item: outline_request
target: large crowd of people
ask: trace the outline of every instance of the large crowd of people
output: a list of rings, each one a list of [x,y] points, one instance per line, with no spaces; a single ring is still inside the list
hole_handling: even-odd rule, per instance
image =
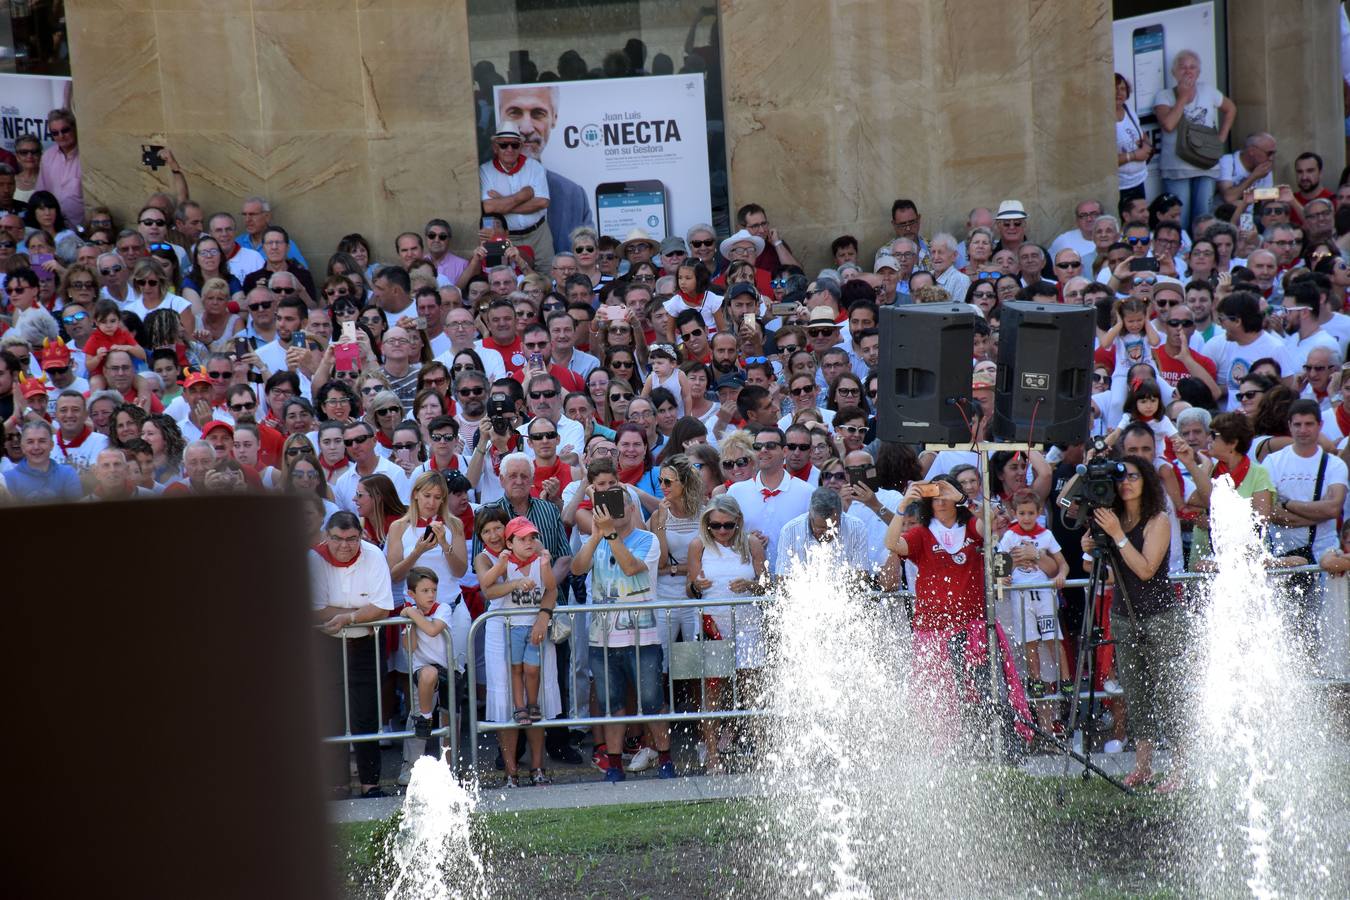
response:
[[[1344,573],[1350,385],[1350,172],[1329,184],[1317,153],[1298,148],[1295,185],[1274,183],[1276,137],[1255,133],[1207,170],[1177,156],[1178,121],[1232,128],[1234,104],[1204,82],[1194,55],[1180,54],[1171,88],[1152,101],[1164,138],[1156,151],[1125,106],[1131,85],[1117,75],[1119,196],[1078,201],[1072,229],[1056,235],[1016,198],[971,208],[963,234],[926,231],[920,203],[897,198],[879,248],[846,234],[819,248],[793,247],[762,204],[740,206],[730,235],[700,223],[671,236],[605,234],[553,220],[547,173],[516,126],[502,123],[482,170],[482,226],[455,255],[450,222],[436,217],[381,248],[354,230],[328,252],[300,245],[265,197],[245,197],[236,212],[202,208],[171,149],[160,150],[174,192],[152,194],[130,220],[82,201],[75,116],[51,112],[52,148],[21,139],[22,172],[0,164],[0,418],[5,502],[100,501],[270,491],[300,496],[309,517],[314,621],[347,656],[351,731],[408,733],[408,764],[436,731],[438,710],[476,702],[498,731],[506,785],[549,784],[546,762],[581,763],[583,741],[608,782],[645,769],[674,778],[669,727],[608,725],[585,732],[545,726],[557,718],[668,713],[675,643],[732,640],[739,691],[714,682],[692,695],[706,709],[753,704],[773,634],[758,602],[798,559],[822,547],[870,589],[911,589],[917,672],[932,680],[939,708],[963,701],[963,676],[985,656],[983,546],[993,542],[1013,566],[997,629],[1019,733],[1060,728],[1085,607],[1081,591],[1061,587],[1083,573],[1084,528],[1054,502],[1098,435],[1122,462],[1116,508],[1095,514],[1132,604],[1107,616],[1116,641],[1096,684],[1115,703],[1114,745],[1139,749],[1135,785],[1151,780],[1149,747],[1182,739],[1168,659],[1183,646],[1194,599],[1167,586],[1167,575],[1211,565],[1208,514],[1212,482],[1227,475],[1262,517],[1274,560]],[[882,309],[914,303],[969,303],[980,311],[971,363],[972,441],[982,440],[992,412],[1001,305],[1014,300],[1092,306],[1097,323],[1091,431],[1079,442],[994,455],[986,494],[978,453],[927,450],[877,434]],[[373,742],[332,751],[334,790],[378,797],[389,780]],[[1318,575],[1303,575],[1287,615],[1303,651],[1319,665],[1324,621]],[[754,749],[741,728],[707,721],[698,738],[699,765],[712,774]],[[603,605],[693,600],[708,606],[601,612]],[[1146,162],[1160,151],[1165,191],[1145,196]],[[463,698],[467,662],[476,664],[484,696]],[[397,612],[414,623],[403,630],[370,626]],[[494,612],[475,647],[469,623]]]

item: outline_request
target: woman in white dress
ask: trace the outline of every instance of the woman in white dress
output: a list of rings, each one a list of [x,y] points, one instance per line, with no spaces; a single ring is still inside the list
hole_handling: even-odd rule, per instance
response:
[[[699,517],[699,537],[689,545],[686,581],[690,596],[714,602],[760,592],[765,570],[765,550],[762,542],[750,539],[745,529],[743,513],[737,501],[728,495],[711,498]],[[755,605],[711,606],[704,610],[717,630],[712,639],[732,640],[734,644],[739,699],[752,703],[757,693],[756,671],[765,664],[765,651],[762,636],[762,611]],[[729,730],[724,739],[715,720],[704,724],[707,772],[722,772],[718,750],[726,750],[731,735]],[[717,705],[723,694],[709,683],[705,696],[709,707]]]
[[[504,566],[499,565],[506,551],[505,536],[508,514],[501,507],[484,507],[477,512],[474,530],[484,549],[474,559],[473,564],[485,600],[489,601],[489,610],[501,609],[510,603],[513,585],[505,579]],[[486,721],[506,724],[513,723],[513,701],[508,653],[507,621],[516,617],[492,617],[484,629],[487,690]],[[542,653],[540,672],[539,702],[543,721],[557,717],[562,711],[561,696],[558,685],[556,651],[553,642],[546,637],[540,646]],[[505,787],[520,787],[516,759],[518,728],[508,728],[497,732],[506,772]],[[549,781],[543,770],[544,731],[533,726],[526,733],[530,754],[533,782],[542,785]]]
[[[646,525],[657,538],[661,547],[658,568],[657,598],[661,601],[679,601],[687,599],[686,586],[687,564],[690,545],[699,538],[699,519],[705,500],[702,475],[687,455],[677,453],[662,465],[658,476],[664,497]],[[697,609],[693,608],[657,609],[657,623],[661,634],[667,671],[669,666],[671,644],[678,635],[684,641],[699,640],[702,635],[702,623]]]

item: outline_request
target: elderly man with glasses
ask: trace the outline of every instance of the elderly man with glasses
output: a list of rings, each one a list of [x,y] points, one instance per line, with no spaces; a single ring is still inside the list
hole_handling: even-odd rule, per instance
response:
[[[492,159],[479,167],[483,214],[505,216],[510,240],[515,246],[529,246],[533,253],[533,264],[536,271],[547,271],[554,253],[552,236],[547,227],[546,218],[550,195],[546,170],[540,162],[521,152],[524,137],[514,124],[501,124],[492,137]]]

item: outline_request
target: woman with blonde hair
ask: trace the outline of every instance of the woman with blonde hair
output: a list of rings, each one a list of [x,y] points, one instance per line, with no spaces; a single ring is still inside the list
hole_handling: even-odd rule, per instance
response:
[[[240,330],[244,330],[245,324],[242,318],[228,309],[231,297],[229,285],[225,280],[218,278],[209,278],[201,287],[200,301],[202,306],[202,312],[194,335],[197,340],[205,344],[213,351],[223,350]]]
[[[598,287],[601,283],[610,279],[601,272],[598,262],[599,258],[598,249],[599,236],[595,230],[587,226],[580,226],[572,230],[569,234],[570,245],[577,263],[578,273],[587,276],[594,287]]]
[[[166,271],[163,261],[152,257],[146,257],[137,261],[132,269],[131,283],[139,297],[125,306],[123,311],[134,313],[143,322],[153,310],[163,308],[170,309],[178,314],[184,334],[191,334],[195,329],[195,317],[191,305],[187,300],[173,292],[173,286]]]
[[[438,602],[453,603],[458,600],[459,580],[467,571],[468,563],[463,523],[450,511],[448,485],[442,472],[431,470],[417,477],[410,491],[410,502],[405,513],[390,525],[386,545],[386,554],[392,580],[397,584],[402,582],[411,568],[421,566],[431,569],[439,578]]]
[[[689,544],[686,578],[687,596],[711,602],[761,593],[766,571],[764,542],[751,539],[747,532],[741,507],[733,497],[722,495],[711,499],[700,515],[698,537]],[[734,607],[711,605],[702,610],[711,622],[705,626],[705,634],[714,640],[732,640],[736,661],[738,692],[744,702],[756,691],[754,671],[766,664],[762,636],[762,613],[757,605],[747,604]],[[722,772],[718,753],[727,749],[730,733],[723,737],[716,721],[707,721],[703,727],[704,746],[700,754],[709,773]],[[709,685],[704,694],[707,709],[718,707],[722,692]]]
[[[720,455],[722,469],[726,480],[714,495],[720,495],[732,484],[749,480],[755,476],[755,454],[753,450],[753,436],[746,430],[737,430],[721,440],[718,448]]]
[[[706,501],[702,476],[691,458],[684,454],[676,454],[660,465],[659,482],[663,497],[647,523],[647,529],[656,536],[660,546],[658,566],[657,597],[659,601],[678,601],[686,598],[685,580],[690,543],[697,539],[700,513]],[[670,658],[670,646],[678,632],[684,641],[697,640],[702,633],[702,623],[694,608],[657,610],[657,622],[664,647],[667,666]]]

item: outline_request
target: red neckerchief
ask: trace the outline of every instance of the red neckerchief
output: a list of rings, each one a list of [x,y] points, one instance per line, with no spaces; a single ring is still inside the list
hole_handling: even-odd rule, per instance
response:
[[[464,528],[464,534],[467,536],[472,536],[475,517],[472,506],[466,506],[465,511],[457,515]]]
[[[363,520],[363,529],[372,543],[382,547],[385,543],[385,539],[377,535],[374,529],[372,521],[367,520]],[[390,514],[385,516],[383,527],[384,535],[387,537],[390,525],[399,518],[399,516]]]
[[[57,435],[57,443],[64,456],[68,456],[67,450],[79,448],[88,439],[92,433],[92,428],[86,425],[78,439],[70,442],[66,441],[62,432],[58,428]]]
[[[524,167],[526,158],[523,153],[518,156],[516,164],[510,169],[504,168],[496,157],[493,158],[492,163],[493,167],[504,174],[513,175],[520,171]]]
[[[281,430],[282,424],[273,414],[269,413],[260,424],[273,428],[279,431]]]
[[[1330,383],[1328,381],[1328,391],[1319,391],[1314,387],[1312,387],[1314,398],[1318,400],[1319,402],[1326,399],[1329,395],[1329,387]]]
[[[1213,471],[1212,477],[1216,479],[1224,474],[1229,474],[1233,480],[1235,489],[1240,486],[1250,470],[1252,460],[1244,454],[1237,466],[1231,470],[1222,460],[1217,463]]]
[[[1045,532],[1047,529],[1038,523],[1030,532],[1022,529],[1019,523],[1015,522],[1010,526],[1009,530],[1019,535],[1026,537],[1034,538],[1038,535]]]
[[[514,551],[507,551],[507,556],[508,562],[515,566],[519,569],[523,570],[530,566],[538,557],[537,555],[525,560],[522,560],[515,556]]]
[[[459,469],[459,459],[457,454],[452,456],[448,469],[458,471]],[[434,455],[432,455],[429,460],[429,469],[433,471],[441,471],[442,469],[436,462]]]
[[[555,457],[555,461],[553,465],[546,468],[540,464],[537,457],[535,461],[535,473],[536,483],[542,484],[542,481],[546,480],[551,477],[558,477],[561,482],[560,471],[568,467],[566,463],[559,457]]]
[[[802,469],[795,471],[790,471],[789,474],[793,477],[809,483],[809,476],[812,465],[809,459]]]
[[[331,551],[326,542],[323,542],[316,547],[316,552],[332,566],[340,568],[346,568],[355,564],[360,559],[361,549],[359,545],[357,553],[349,561],[343,562],[337,560],[332,556]]]
[[[331,482],[334,474],[346,468],[351,463],[345,455],[337,464],[330,466],[321,454],[318,458],[321,468],[325,474],[325,480]]]
[[[436,516],[426,519],[417,518],[415,527],[418,528],[424,529],[428,527],[439,520]]]
[[[701,310],[706,302],[706,293],[702,296],[696,299],[690,295],[681,290],[676,294],[688,308]]]
[[[641,479],[645,472],[645,465],[641,463],[635,466],[627,468],[620,468],[618,472],[618,478],[623,483],[631,485],[636,485]]]
[[[764,500],[767,500],[782,493],[782,489],[777,489],[771,490],[767,488],[761,488],[761,492]]]
[[[1343,402],[1336,405],[1335,410],[1336,423],[1340,429],[1342,435],[1350,435],[1350,412],[1346,408],[1346,404]]]
[[[375,439],[379,445],[387,449],[392,449],[392,438],[387,436],[381,431],[377,429],[375,433]]]

